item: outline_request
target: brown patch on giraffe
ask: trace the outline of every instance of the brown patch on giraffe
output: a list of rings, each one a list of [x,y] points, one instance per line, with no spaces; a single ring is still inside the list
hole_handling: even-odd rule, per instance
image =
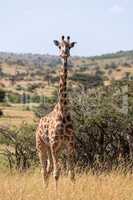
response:
[[[58,115],[56,119],[57,122],[62,120],[62,116],[60,115]]]
[[[67,105],[67,101],[65,99],[64,104],[65,105]]]
[[[60,139],[63,140],[64,136],[62,135],[61,134]]]
[[[59,135],[58,137],[57,135],[52,138],[56,141],[58,141]]]
[[[70,123],[65,126],[65,130],[73,130],[73,125]]]
[[[72,142],[68,144],[72,147],[74,147],[75,144]]]
[[[59,128],[61,129],[57,129],[55,132],[55,134],[59,135],[63,135],[64,131],[64,128]]]
[[[71,117],[69,113],[66,117],[66,121],[70,122],[71,121]]]
[[[64,135],[64,140],[67,141],[69,140],[69,136],[68,135]]]
[[[66,122],[66,120],[64,116],[62,119],[62,123],[65,124]]]

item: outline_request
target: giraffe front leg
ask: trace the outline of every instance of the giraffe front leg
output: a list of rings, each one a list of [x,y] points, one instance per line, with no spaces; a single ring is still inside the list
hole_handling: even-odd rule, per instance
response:
[[[68,168],[70,177],[73,182],[75,182],[75,172],[74,168],[75,162],[75,150],[73,142],[72,144],[71,142],[68,146]]]
[[[47,152],[45,151],[39,151],[39,157],[41,165],[42,170],[43,182],[46,187],[48,186],[48,180],[47,165]]]
[[[48,152],[46,153],[48,153],[47,166],[47,172],[50,177],[50,175],[53,169],[53,162],[50,148],[48,148]]]
[[[53,163],[53,176],[55,180],[55,188],[57,189],[58,182],[60,174],[59,162],[58,158],[59,154],[59,145],[56,143],[55,143],[51,145],[51,152]]]

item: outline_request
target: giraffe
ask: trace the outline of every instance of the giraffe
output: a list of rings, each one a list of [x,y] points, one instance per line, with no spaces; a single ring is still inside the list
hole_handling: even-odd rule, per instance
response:
[[[59,159],[59,155],[61,151],[65,148],[66,148],[68,156],[68,163],[70,175],[71,179],[74,180],[75,178],[74,168],[75,146],[75,135],[72,121],[70,112],[68,99],[67,96],[67,62],[70,55],[70,49],[73,48],[76,42],[70,42],[70,38],[68,35],[66,41],[64,36],[62,36],[60,41],[54,40],[54,44],[59,48],[59,55],[62,61],[62,64],[60,72],[59,90],[58,101],[54,108],[52,112],[41,118],[36,132],[36,148],[37,148],[40,161],[42,169],[43,181],[47,186],[48,184],[49,177],[52,171],[53,171],[53,175],[56,187],[57,189],[57,185],[60,174]]]

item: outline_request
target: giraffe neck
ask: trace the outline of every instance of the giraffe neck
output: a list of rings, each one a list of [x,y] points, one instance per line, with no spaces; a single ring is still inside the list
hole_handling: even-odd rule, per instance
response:
[[[66,112],[67,108],[67,102],[68,104],[67,95],[67,59],[65,60],[63,60],[63,64],[61,68],[60,75],[59,90],[59,102],[61,110],[63,113]]]

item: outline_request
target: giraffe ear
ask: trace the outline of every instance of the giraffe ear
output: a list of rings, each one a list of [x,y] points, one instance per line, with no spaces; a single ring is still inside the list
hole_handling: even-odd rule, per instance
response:
[[[75,46],[76,42],[72,42],[70,45],[70,48],[73,48]]]
[[[55,46],[59,46],[59,41],[55,40],[53,41],[55,45]]]

